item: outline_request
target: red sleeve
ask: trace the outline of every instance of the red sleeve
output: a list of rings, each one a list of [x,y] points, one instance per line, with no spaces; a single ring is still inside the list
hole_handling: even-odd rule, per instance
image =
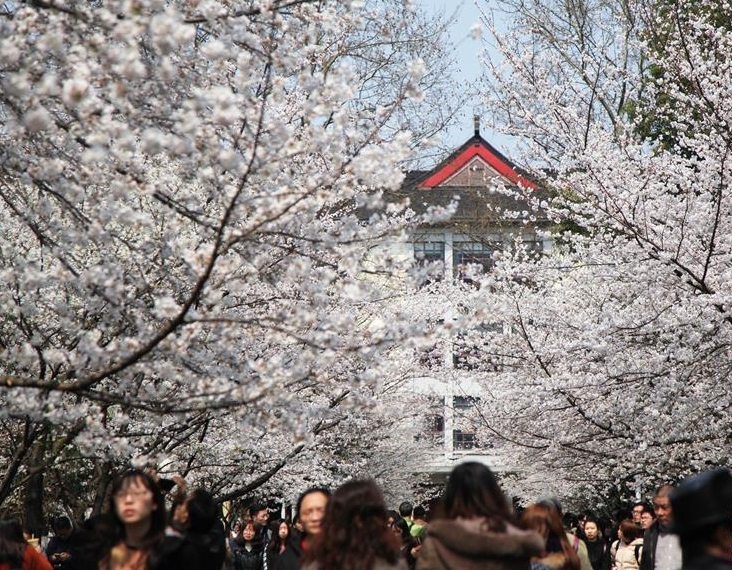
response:
[[[22,566],[23,570],[53,570],[52,566],[46,557],[42,554],[36,551],[33,547],[29,545],[26,548],[24,555]]]

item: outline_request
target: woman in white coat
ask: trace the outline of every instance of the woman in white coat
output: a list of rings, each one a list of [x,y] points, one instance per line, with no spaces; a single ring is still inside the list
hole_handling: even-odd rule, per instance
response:
[[[618,533],[618,540],[613,543],[610,550],[612,565],[612,570],[639,570],[643,547],[643,540],[641,536],[641,529],[630,519],[626,519],[620,522]]]

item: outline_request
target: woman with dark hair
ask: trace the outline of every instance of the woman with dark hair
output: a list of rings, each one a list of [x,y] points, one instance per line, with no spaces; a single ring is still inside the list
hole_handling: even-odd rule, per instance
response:
[[[264,554],[264,562],[263,566],[264,570],[271,570],[275,567],[277,559],[285,550],[287,546],[287,542],[290,535],[290,526],[286,520],[280,519],[270,524],[270,534],[271,538],[267,545]]]
[[[406,566],[400,555],[400,541],[388,527],[387,523],[388,515],[382,492],[372,480],[348,481],[334,492],[327,504],[321,530],[315,538],[310,549],[305,552],[303,570],[405,570]]]
[[[245,523],[241,535],[232,542],[232,547],[231,554],[233,570],[262,570],[263,566],[263,547],[262,540],[257,531],[254,523],[250,521]]]
[[[607,570],[609,563],[609,551],[608,544],[605,540],[598,520],[593,515],[588,515],[585,520],[584,528],[585,542],[587,547],[589,560],[592,566],[593,570]]]
[[[521,525],[524,529],[536,531],[543,539],[543,546],[542,551],[531,559],[531,570],[580,570],[581,566],[579,557],[570,543],[560,517],[558,510],[545,503],[540,503],[528,506],[521,516]]]
[[[52,566],[43,554],[40,553],[27,542],[24,537],[22,525],[18,519],[8,519],[4,520],[0,520],[0,570],[6,570],[23,568],[21,570],[53,570]]]
[[[135,470],[125,474],[116,481],[112,487],[110,500],[111,530],[113,534],[113,546],[103,553],[99,566],[100,570],[191,570],[199,568],[197,551],[180,537],[165,537],[166,513],[162,492],[153,478],[145,472]]]
[[[417,570],[450,570],[468,568],[475,570],[529,570],[530,558],[541,553],[544,541],[536,532],[521,530],[516,525],[512,506],[500,488],[492,471],[482,463],[466,462],[454,468],[450,475],[436,516],[429,527],[418,557],[416,566]]]
[[[211,493],[202,488],[198,488],[191,492],[186,499],[184,505],[186,514],[185,537],[197,550],[201,570],[221,570],[226,558],[226,540],[224,528],[221,519],[221,510]]]
[[[416,562],[416,557],[419,551],[421,540],[411,535],[411,530],[407,522],[402,518],[398,518],[391,526],[392,530],[399,538],[401,542],[400,552],[410,570],[414,570]]]

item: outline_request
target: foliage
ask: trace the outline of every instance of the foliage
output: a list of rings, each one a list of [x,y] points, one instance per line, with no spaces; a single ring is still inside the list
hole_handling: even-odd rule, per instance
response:
[[[654,61],[660,58],[667,49],[682,49],[693,27],[700,21],[704,21],[714,29],[729,33],[732,24],[725,10],[717,10],[706,3],[686,2],[680,3],[674,0],[655,2],[649,5],[646,21],[641,37]],[[677,120],[686,114],[684,101],[676,99],[663,89],[654,89],[640,93],[640,99],[629,103],[628,110],[630,117],[638,123],[639,135],[654,141],[657,145],[682,152],[690,152],[689,149],[679,149],[679,129],[684,129],[689,125],[678,125]],[[656,64],[650,65],[647,71],[648,81],[660,85],[672,83],[687,96],[694,96],[701,93],[694,79],[678,72],[675,62],[667,62],[664,66]],[[715,39],[713,34],[704,39],[697,38],[710,54],[715,52]],[[695,117],[693,122],[698,122],[699,117]]]
[[[86,505],[101,509],[108,479],[132,460],[168,473],[178,472],[231,500],[248,495],[282,473],[270,488],[289,496],[303,485],[303,472],[317,473],[323,484],[334,480],[329,457],[342,442],[361,446],[350,430],[371,426],[371,455],[378,453],[378,441],[394,428],[380,402],[394,378],[387,363],[388,352],[420,331],[420,324],[407,322],[389,310],[389,299],[400,292],[384,290],[388,275],[400,270],[402,261],[373,247],[385,239],[400,241],[403,229],[420,221],[396,204],[365,222],[355,215],[355,207],[380,204],[374,188],[393,189],[402,181],[398,163],[451,116],[450,107],[432,114],[430,107],[450,89],[442,22],[429,20],[400,0],[360,2],[257,0],[242,2],[113,1],[101,3],[41,2],[5,4],[0,15],[0,207],[3,219],[0,235],[0,420],[13,436],[0,450],[8,466],[0,486],[0,501],[15,497],[28,474],[48,472],[47,483],[96,472],[95,486],[46,489],[55,503],[78,512],[62,494],[83,492]],[[347,474],[352,466],[350,457],[338,469]]]
[[[531,498],[546,493],[581,496],[590,504],[616,485],[629,497],[636,490],[646,493],[655,485],[727,461],[730,447],[729,396],[725,387],[730,371],[730,302],[728,288],[732,260],[729,152],[732,109],[728,95],[732,41],[728,29],[730,6],[712,1],[677,2],[668,25],[680,31],[660,52],[642,44],[642,4],[594,2],[566,3],[507,1],[516,10],[513,25],[499,41],[508,64],[491,78],[492,103],[508,132],[527,139],[536,166],[551,165],[553,177],[545,182],[564,190],[551,204],[553,217],[580,225],[585,232],[561,235],[554,252],[534,265],[505,258],[469,302],[476,314],[502,319],[512,334],[491,336],[490,350],[508,355],[502,373],[490,377],[491,401],[486,400],[484,427],[519,473],[513,484],[522,496]],[[677,103],[666,115],[678,141],[671,146],[655,145],[622,110],[627,100],[657,101],[661,95]],[[650,65],[669,71],[652,83],[644,73]]]

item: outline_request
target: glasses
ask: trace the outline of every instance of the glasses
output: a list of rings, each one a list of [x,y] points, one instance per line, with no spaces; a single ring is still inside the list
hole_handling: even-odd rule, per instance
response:
[[[134,499],[138,499],[146,496],[151,493],[149,490],[146,489],[142,490],[120,490],[113,495],[116,500],[124,500],[129,496]]]

